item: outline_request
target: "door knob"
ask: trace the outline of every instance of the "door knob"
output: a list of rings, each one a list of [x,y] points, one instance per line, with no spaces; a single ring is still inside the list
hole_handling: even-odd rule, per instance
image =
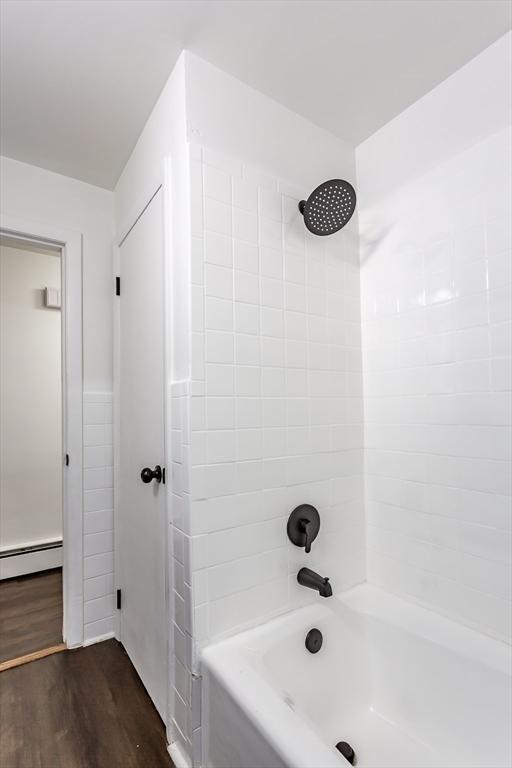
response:
[[[156,465],[153,471],[150,467],[143,468],[141,472],[141,478],[142,482],[146,483],[150,483],[154,479],[159,484],[162,480],[162,469],[160,465]]]

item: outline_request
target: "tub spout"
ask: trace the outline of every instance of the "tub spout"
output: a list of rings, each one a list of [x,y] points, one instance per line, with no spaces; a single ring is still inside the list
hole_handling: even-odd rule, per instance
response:
[[[328,577],[322,577],[311,569],[304,567],[299,570],[297,577],[298,583],[306,587],[317,590],[322,597],[328,597],[332,596],[332,590]]]

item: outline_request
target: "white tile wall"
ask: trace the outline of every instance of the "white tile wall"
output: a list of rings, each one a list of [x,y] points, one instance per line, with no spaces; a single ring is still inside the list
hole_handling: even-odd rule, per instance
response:
[[[359,208],[362,252],[361,289],[362,299],[366,461],[366,510],[368,525],[368,576],[371,581],[428,605],[460,621],[499,638],[510,639],[511,561],[511,320],[511,132],[503,130],[369,207]]]
[[[335,590],[345,589],[365,578],[363,491],[363,427],[358,248],[356,223],[328,241],[307,234],[297,206],[301,195],[311,190],[291,191],[291,186],[231,159],[193,147],[191,151],[192,263],[191,313],[192,321],[192,380],[173,384],[170,398],[175,599],[174,623],[175,659],[174,687],[176,736],[191,755],[200,742],[193,691],[198,689],[197,649],[207,642],[315,599],[315,594],[296,585],[296,572],[305,564],[330,577]],[[323,526],[310,556],[292,545],[286,537],[286,520],[293,507],[306,501],[319,507]]]
[[[201,595],[204,605],[194,601],[195,639],[207,641],[269,617],[315,597],[296,585],[296,571],[305,562],[330,576],[336,589],[342,589],[365,578],[362,490],[362,390],[357,231],[355,225],[334,238],[322,239],[308,234],[297,206],[303,190],[290,195],[290,185],[220,155],[196,150],[192,161],[192,204],[196,220],[204,220],[203,236],[194,238],[195,267],[192,312],[196,340],[192,364],[195,393],[190,399],[190,465],[188,519],[183,521],[184,547],[192,577],[199,575],[205,587]],[[316,504],[322,516],[322,530],[309,558],[287,541],[286,518],[294,506],[302,501]]]
[[[83,398],[84,442],[84,477],[83,481],[84,493],[84,641],[89,642],[94,639],[112,633],[114,629],[114,574],[113,511],[113,465],[112,392],[85,392]]]

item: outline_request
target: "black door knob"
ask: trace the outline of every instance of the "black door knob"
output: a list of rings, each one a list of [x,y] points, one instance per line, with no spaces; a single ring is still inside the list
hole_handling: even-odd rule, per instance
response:
[[[162,480],[162,469],[160,465],[156,465],[153,471],[150,467],[143,468],[141,472],[141,480],[145,483],[150,483],[153,479],[159,484]]]

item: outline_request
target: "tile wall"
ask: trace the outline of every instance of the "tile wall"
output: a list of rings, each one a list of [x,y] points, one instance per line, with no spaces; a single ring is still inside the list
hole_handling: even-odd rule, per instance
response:
[[[84,496],[84,639],[86,643],[114,632],[114,553],[113,530],[113,463],[112,392],[85,392],[83,397],[84,445],[83,461],[84,467],[83,490]]]
[[[200,716],[194,701],[198,650],[200,646],[315,599],[313,594],[296,584],[296,572],[305,564],[330,577],[336,591],[347,588],[365,579],[363,488],[363,423],[357,222],[329,240],[308,235],[297,207],[299,199],[310,192],[259,172],[237,160],[195,147],[191,148],[192,262],[191,266],[192,380],[174,383],[171,394],[175,604],[175,722],[197,765],[200,760]],[[286,521],[293,507],[308,501],[321,511],[322,528],[309,556],[287,540]]]
[[[511,560],[511,322],[511,133],[504,129],[369,207],[360,208],[361,274],[366,462],[366,505],[369,580],[496,637],[510,640]]]

